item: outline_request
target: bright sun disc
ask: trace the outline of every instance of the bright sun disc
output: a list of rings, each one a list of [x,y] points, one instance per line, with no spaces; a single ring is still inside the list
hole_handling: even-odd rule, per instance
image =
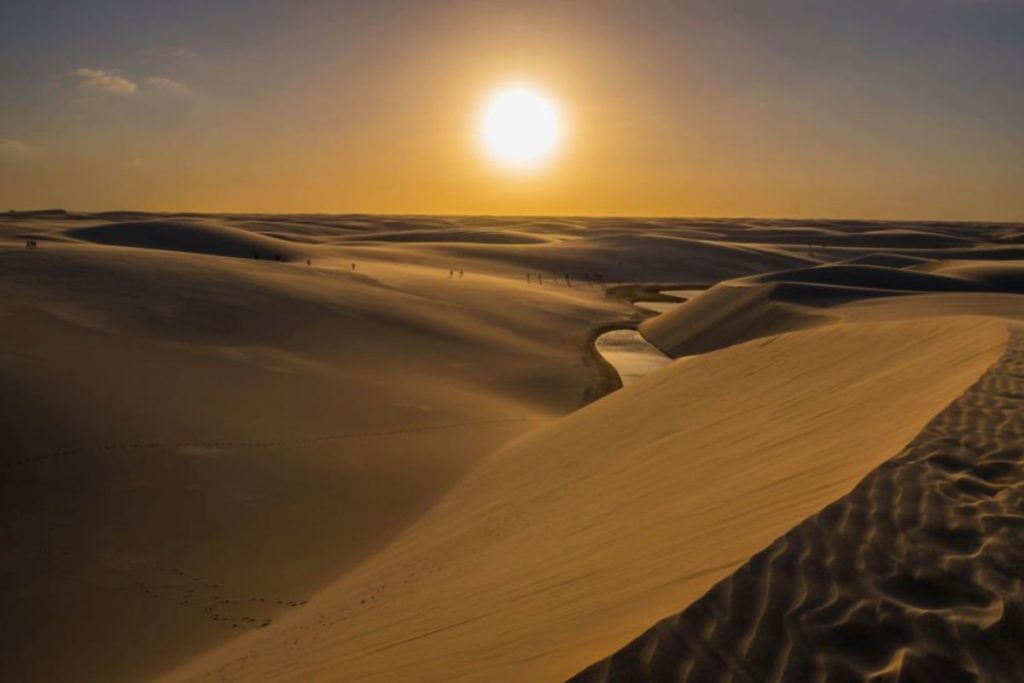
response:
[[[480,117],[479,134],[486,153],[495,161],[504,166],[514,169],[529,169],[537,166],[547,159],[556,151],[563,136],[561,111],[553,101],[537,90],[527,87],[506,87],[495,92],[486,103]]]

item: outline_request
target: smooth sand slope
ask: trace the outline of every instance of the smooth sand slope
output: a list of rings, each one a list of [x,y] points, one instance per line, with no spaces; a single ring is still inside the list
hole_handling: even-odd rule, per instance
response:
[[[864,475],[907,443],[931,417],[970,385],[1001,354],[1007,334],[1003,323],[964,319],[927,322],[851,325],[786,335],[765,346],[755,342],[678,363],[547,427],[487,459],[427,517],[380,554],[274,629],[242,640],[169,678],[173,680],[426,680],[560,680],[663,615],[668,600],[691,601],[783,532],[849,490]]]
[[[87,215],[54,211],[0,218],[0,428],[12,437],[0,460],[5,554],[0,562],[0,681],[243,680],[559,680],[614,652],[663,617],[686,606],[785,533],[852,490],[858,481],[899,451],[1003,354],[1009,320],[1022,317],[1019,259],[1024,228],[1003,225],[332,216]],[[587,345],[597,331],[650,316],[622,301],[670,289],[718,286],[640,328],[648,339],[682,360],[594,403],[618,383]]]
[[[483,455],[504,442],[578,406],[608,381],[582,353],[592,322],[631,316],[626,306],[562,288],[541,289],[476,273],[449,282],[446,270],[361,262],[353,273],[349,261],[309,266],[151,250],[68,243],[0,250],[0,286],[3,290],[0,419],[5,440],[0,485],[4,502],[1,678],[6,681],[138,680],[189,655],[274,620],[388,541],[426,510]]]
[[[1024,452],[1024,335],[1018,330],[1002,359],[962,396],[930,422],[905,450],[869,475],[853,491],[786,533],[681,613],[664,620],[623,649],[571,679],[580,683],[606,681],[957,681],[1015,681],[1024,669],[1024,550]]]

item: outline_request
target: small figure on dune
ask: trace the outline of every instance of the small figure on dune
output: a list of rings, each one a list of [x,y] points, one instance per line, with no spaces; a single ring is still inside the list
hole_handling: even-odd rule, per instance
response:
[[[565,277],[565,281],[567,286],[571,287],[571,283],[570,278],[568,274],[566,274]]]
[[[460,269],[459,272],[459,278],[462,278],[464,273],[463,274],[463,270]]]
[[[353,271],[356,270],[356,266],[355,262],[352,262],[351,264],[351,268]]]
[[[542,274],[538,274],[538,280],[539,284],[543,284],[543,276]]]
[[[311,266],[311,262],[308,258],[307,261],[307,266]]]
[[[531,275],[528,271],[528,273],[526,273],[526,277],[528,284],[531,283]]]
[[[450,269],[448,278],[451,279],[453,276],[453,271],[454,270]]]

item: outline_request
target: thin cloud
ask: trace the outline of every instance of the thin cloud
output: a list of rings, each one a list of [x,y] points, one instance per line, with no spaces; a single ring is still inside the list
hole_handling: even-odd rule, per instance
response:
[[[147,48],[140,51],[140,54],[149,58],[156,58],[162,60],[177,60],[187,62],[194,62],[199,61],[201,55],[187,48],[181,46],[173,48]]]
[[[180,93],[185,92],[187,89],[183,84],[167,77],[161,76],[150,76],[145,79],[148,86],[169,92]]]
[[[0,154],[7,156],[24,156],[32,154],[39,150],[37,147],[18,140],[7,138],[0,138]]]
[[[83,68],[75,69],[74,75],[78,80],[78,88],[83,89],[120,94],[133,94],[137,88],[137,84],[119,74],[117,70],[93,68]]]

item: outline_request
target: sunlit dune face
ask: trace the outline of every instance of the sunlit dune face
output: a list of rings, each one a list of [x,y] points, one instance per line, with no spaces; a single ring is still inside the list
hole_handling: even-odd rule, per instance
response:
[[[553,100],[538,90],[523,86],[508,86],[496,90],[485,103],[480,115],[478,132],[481,144],[488,157],[504,168],[522,171],[539,168],[558,150],[563,139],[563,124],[561,111]]]

